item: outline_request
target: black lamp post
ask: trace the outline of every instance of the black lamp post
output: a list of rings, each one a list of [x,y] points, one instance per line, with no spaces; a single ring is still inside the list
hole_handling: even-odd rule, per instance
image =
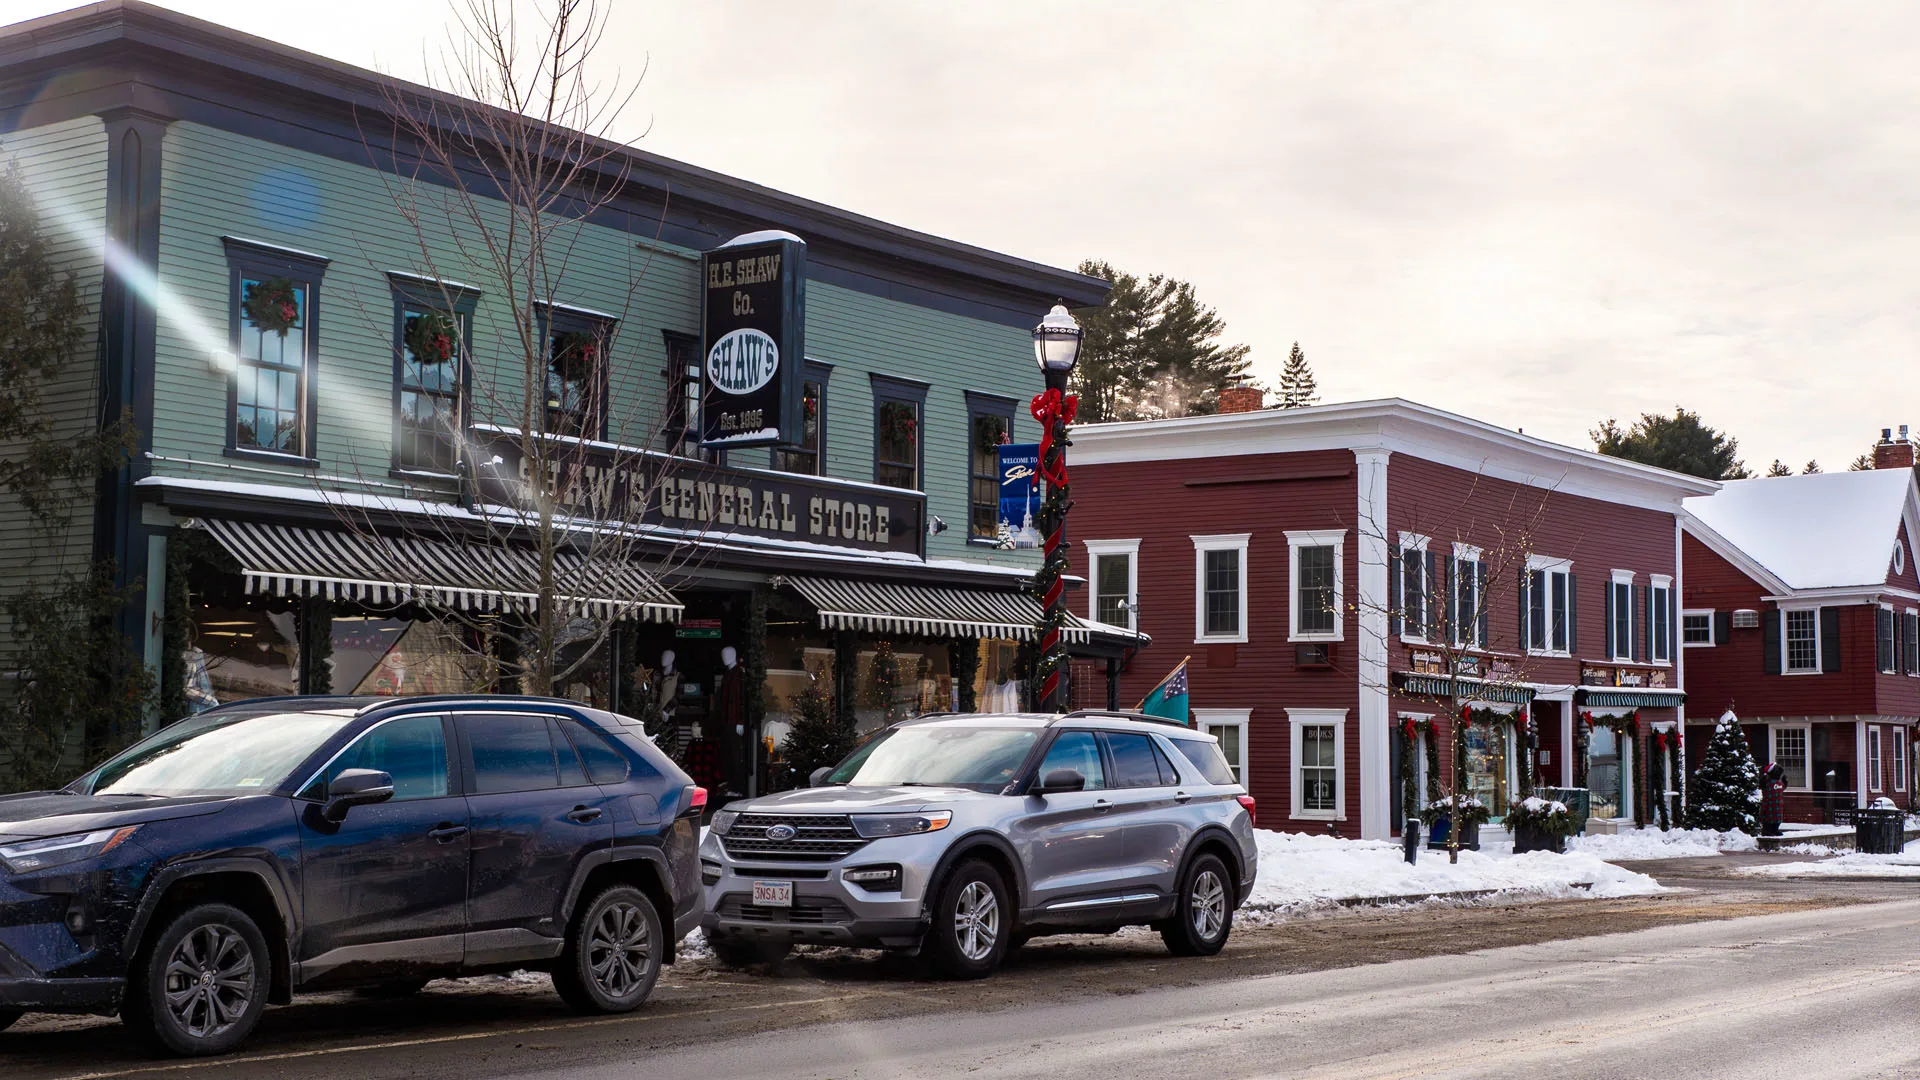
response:
[[[1062,603],[1063,575],[1068,563],[1063,527],[1070,504],[1065,452],[1069,444],[1067,433],[1077,408],[1077,397],[1065,393],[1069,377],[1077,361],[1083,336],[1082,328],[1063,305],[1056,304],[1033,330],[1036,358],[1047,388],[1033,399],[1030,410],[1042,429],[1039,451],[1039,472],[1047,487],[1036,525],[1044,540],[1044,557],[1033,588],[1044,610],[1039,625],[1039,651],[1035,672],[1035,711],[1066,713],[1068,704],[1063,678],[1068,659],[1062,639],[1067,614]]]

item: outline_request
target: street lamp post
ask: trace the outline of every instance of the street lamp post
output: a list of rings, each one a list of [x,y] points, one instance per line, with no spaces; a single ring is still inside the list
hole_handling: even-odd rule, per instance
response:
[[[1065,452],[1070,443],[1066,434],[1077,409],[1077,396],[1065,393],[1069,377],[1077,361],[1083,336],[1082,328],[1064,306],[1057,303],[1033,330],[1036,358],[1047,387],[1032,399],[1031,413],[1041,427],[1038,470],[1047,488],[1036,525],[1044,540],[1044,557],[1033,588],[1044,610],[1039,625],[1039,652],[1035,670],[1036,712],[1068,712],[1068,703],[1063,678],[1068,659],[1062,640],[1067,614],[1062,603],[1063,577],[1068,564],[1064,528],[1070,504]]]

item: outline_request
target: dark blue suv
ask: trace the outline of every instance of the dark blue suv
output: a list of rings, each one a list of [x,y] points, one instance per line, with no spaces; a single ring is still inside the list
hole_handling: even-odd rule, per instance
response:
[[[29,1011],[119,1013],[130,1026],[177,1054],[219,1054],[244,1040],[268,1003],[286,1003],[294,991],[360,986],[387,993],[410,993],[432,978],[531,968],[548,970],[562,999],[581,1011],[618,1012],[639,1006],[702,911],[695,844],[707,793],[647,740],[637,722],[565,701],[518,697],[348,698],[258,699],[219,707],[163,729],[59,791],[0,796],[0,1028]]]

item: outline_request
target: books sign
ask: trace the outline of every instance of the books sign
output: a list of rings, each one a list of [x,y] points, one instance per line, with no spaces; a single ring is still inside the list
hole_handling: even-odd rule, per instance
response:
[[[703,255],[703,355],[700,406],[700,437],[703,444],[722,448],[796,444],[801,436],[801,370],[804,354],[805,243],[789,233],[750,233]]]

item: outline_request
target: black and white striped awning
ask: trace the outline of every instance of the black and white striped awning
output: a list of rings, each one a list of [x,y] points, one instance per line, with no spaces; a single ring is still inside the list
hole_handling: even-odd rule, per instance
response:
[[[791,576],[785,580],[817,609],[821,628],[946,637],[972,637],[1034,640],[1042,608],[1030,593]],[[1071,616],[1063,635],[1069,642],[1085,643],[1097,636],[1144,645],[1150,638],[1130,630]]]
[[[197,521],[240,564],[248,593],[318,597],[380,605],[415,603],[452,610],[523,612],[534,609],[540,594],[538,554],[532,550],[492,543],[456,544],[452,540],[209,518]],[[570,551],[555,554],[555,601],[570,611],[602,617],[677,621],[684,606],[642,567],[602,557],[589,559]]]

